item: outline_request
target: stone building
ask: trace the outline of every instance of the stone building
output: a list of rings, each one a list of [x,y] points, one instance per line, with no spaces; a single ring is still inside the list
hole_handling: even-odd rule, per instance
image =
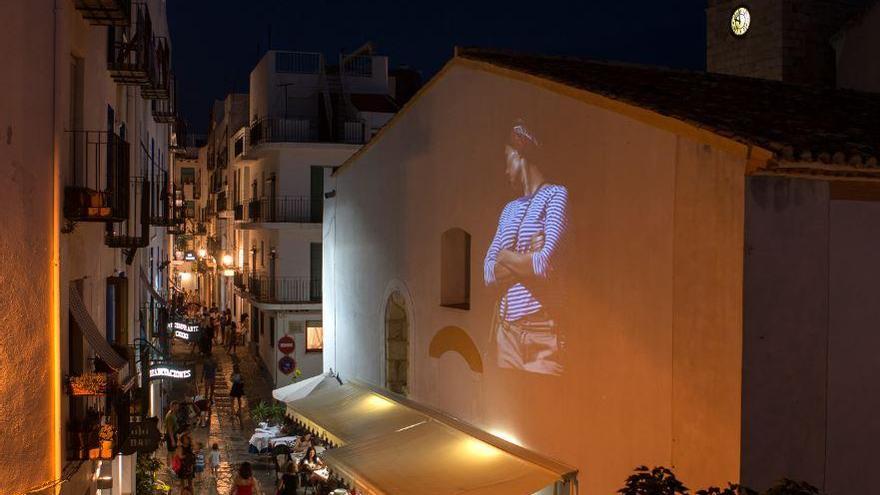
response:
[[[859,52],[869,49],[872,45],[860,39],[855,46],[838,43],[836,47],[834,41],[843,31],[853,29],[849,24],[857,18],[864,16],[868,8],[865,0],[709,0],[707,11],[707,71],[720,73],[777,80],[794,83],[830,86],[836,86],[839,72],[855,65],[847,65],[850,49]],[[876,59],[862,61],[875,68],[878,64]],[[742,23],[740,27],[733,28],[733,23]],[[842,76],[844,82],[853,76]],[[863,64],[855,70],[865,70]],[[872,2],[872,8],[876,11],[876,4]]]

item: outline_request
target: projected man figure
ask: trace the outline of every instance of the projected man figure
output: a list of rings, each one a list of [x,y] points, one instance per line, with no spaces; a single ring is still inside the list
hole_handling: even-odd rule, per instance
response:
[[[554,293],[553,268],[566,227],[567,189],[563,186],[547,183],[539,167],[541,145],[538,139],[522,120],[516,120],[512,128],[509,141],[505,148],[507,177],[512,186],[522,191],[522,196],[508,203],[502,211],[494,238],[488,249],[484,263],[484,277],[486,285],[499,287],[502,294],[498,305],[499,311],[493,328],[499,366],[546,374],[559,374],[563,371],[560,359],[561,340],[548,295]]]

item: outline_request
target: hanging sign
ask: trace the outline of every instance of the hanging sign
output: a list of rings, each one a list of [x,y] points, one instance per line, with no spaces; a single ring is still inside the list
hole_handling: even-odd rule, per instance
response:
[[[158,427],[158,418],[154,417],[150,417],[141,421],[128,423],[128,432],[120,432],[120,436],[124,439],[120,450],[123,454],[128,455],[135,453],[151,453],[158,449],[161,436]]]
[[[192,374],[192,370],[188,368],[183,368],[165,364],[155,364],[149,370],[149,375],[150,379],[168,378],[181,379],[191,378]]]
[[[286,375],[288,375],[294,371],[296,367],[296,361],[289,356],[285,355],[279,360],[278,365],[279,370]]]
[[[288,335],[283,335],[278,341],[278,350],[286,355],[293,353],[295,350],[295,340]]]

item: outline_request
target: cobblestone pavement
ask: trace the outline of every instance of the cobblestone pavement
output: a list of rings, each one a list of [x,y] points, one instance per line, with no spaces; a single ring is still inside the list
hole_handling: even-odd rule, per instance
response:
[[[195,427],[192,431],[193,443],[201,442],[207,459],[212,444],[217,443],[221,453],[221,465],[215,479],[208,468],[196,479],[194,485],[196,494],[225,495],[230,493],[233,476],[241,463],[248,461],[252,463],[256,477],[259,481],[265,494],[275,493],[275,471],[268,456],[248,453],[248,442],[255,426],[250,416],[250,408],[261,401],[272,402],[272,382],[267,373],[261,366],[255,355],[247,346],[239,347],[235,356],[228,355],[223,348],[215,344],[213,354],[214,359],[218,366],[213,407],[208,428]],[[202,386],[200,381],[202,364],[202,358],[185,344],[174,342],[172,356],[175,361],[195,360],[194,379],[172,383],[170,395],[173,400],[192,399],[196,384]],[[242,399],[242,412],[234,415],[230,393],[233,363],[238,363],[245,385],[245,395]],[[162,480],[173,487],[171,494],[179,493],[180,485],[170,468],[166,466],[161,475]],[[167,450],[162,446],[156,456],[164,463],[167,459]]]

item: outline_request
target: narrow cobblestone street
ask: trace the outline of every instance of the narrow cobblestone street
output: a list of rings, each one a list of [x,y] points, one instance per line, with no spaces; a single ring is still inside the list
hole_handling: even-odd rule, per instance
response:
[[[191,430],[194,444],[202,443],[206,459],[214,442],[219,445],[221,464],[215,480],[208,466],[201,475],[196,477],[194,485],[196,494],[225,495],[230,493],[233,477],[241,463],[248,461],[252,463],[255,474],[265,494],[275,493],[275,473],[269,457],[248,452],[248,441],[255,426],[250,414],[251,407],[262,401],[272,402],[272,384],[267,374],[247,346],[239,347],[235,355],[230,355],[220,346],[215,344],[212,355],[217,364],[217,373],[214,402],[208,428],[195,427]],[[202,358],[197,351],[191,351],[189,347],[176,341],[172,348],[172,356],[175,361],[189,361],[194,363],[192,379],[171,383],[171,399],[179,401],[192,400],[197,386],[203,389],[201,381]],[[245,395],[242,399],[242,410],[240,414],[234,414],[230,388],[233,364],[238,364],[245,384]],[[180,493],[180,484],[170,467],[166,466],[161,473],[161,479],[172,487],[171,494]],[[156,455],[164,464],[167,460],[167,450],[162,446]]]

